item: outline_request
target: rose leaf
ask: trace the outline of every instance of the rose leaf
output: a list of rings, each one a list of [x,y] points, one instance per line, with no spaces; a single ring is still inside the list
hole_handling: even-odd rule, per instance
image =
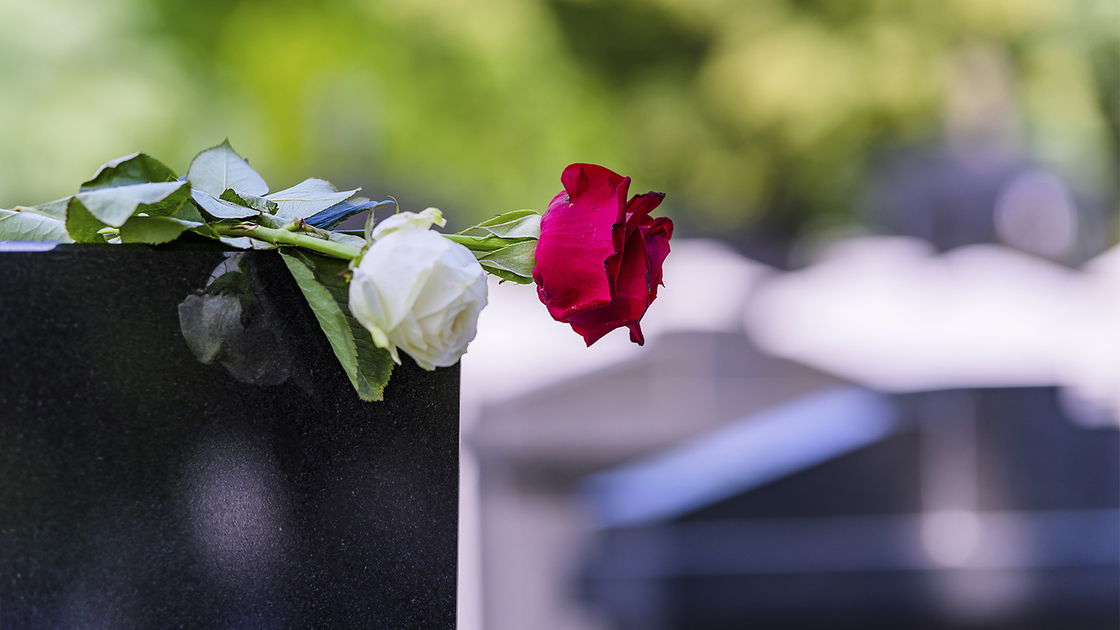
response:
[[[0,209],[0,241],[52,241],[64,243],[71,243],[75,241],[67,234],[64,216],[60,218],[49,212],[41,211],[35,208],[18,207],[13,210]]]
[[[101,166],[93,178],[82,184],[80,190],[85,191],[104,187],[155,182],[159,183],[175,181],[178,177],[173,171],[161,162],[146,154],[140,153],[134,153],[108,162]]]
[[[207,222],[198,206],[192,200],[188,200],[180,206],[178,210],[170,216],[182,220],[202,223]]]
[[[231,188],[226,190],[220,195],[219,199],[238,205],[256,210],[261,213],[275,214],[278,208],[276,203],[268,199],[246,193],[239,193]]]
[[[234,219],[254,217],[260,216],[260,212],[252,208],[221,199],[205,191],[192,188],[191,197],[196,204],[209,215],[217,219]]]
[[[368,401],[381,401],[393,368],[393,361],[388,351],[375,347],[370,333],[351,315],[348,307],[349,291],[348,284],[341,274],[347,270],[347,262],[298,250],[285,248],[280,253],[308,302],[341,365],[361,399]]]
[[[104,243],[106,239],[98,232],[107,226],[88,211],[84,205],[75,197],[71,197],[68,204],[65,222],[67,233],[74,242],[83,243]]]
[[[61,221],[65,221],[66,217],[67,207],[71,197],[69,196],[64,198],[38,205],[29,208],[38,213],[55,218]],[[25,210],[28,208],[17,206],[16,210]]]
[[[219,196],[227,189],[232,188],[238,192],[263,197],[268,191],[268,186],[261,176],[249,166],[248,162],[237,154],[226,139],[222,144],[197,154],[188,168],[187,178],[193,189],[204,191],[215,197]]]
[[[121,241],[125,243],[135,243],[160,244],[172,241],[179,237],[184,231],[201,226],[203,223],[186,221],[168,217],[160,217],[136,216],[129,219],[120,229]]]
[[[287,222],[297,219],[304,219],[333,206],[353,196],[359,189],[348,191],[337,191],[334,186],[325,180],[310,178],[290,188],[267,195],[267,199],[276,203],[278,207],[276,214],[277,219]]]
[[[184,182],[171,182],[134,184],[99,188],[79,193],[71,201],[68,207],[68,214],[76,201],[98,220],[105,225],[119,228],[133,215],[142,212],[152,215],[171,215],[185,202],[189,195],[189,186]]]

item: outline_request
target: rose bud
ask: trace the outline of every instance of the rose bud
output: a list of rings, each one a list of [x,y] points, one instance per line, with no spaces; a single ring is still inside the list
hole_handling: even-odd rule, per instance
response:
[[[571,325],[589,346],[613,329],[625,326],[630,330],[630,340],[642,346],[644,339],[639,322],[656,296],[658,285],[662,284],[662,264],[668,254],[673,225],[669,218],[648,216],[664,198],[664,193],[650,192],[627,199],[630,180],[600,166],[588,164],[573,164],[564,169],[561,180],[566,190],[554,198],[542,219],[533,278],[538,286],[538,295],[554,319]]]
[[[485,273],[473,254],[468,249],[428,229],[432,223],[442,223],[442,216],[434,208],[421,213],[400,213],[388,218],[371,234],[374,241],[354,270],[349,290],[349,307],[353,315],[371,334],[376,345],[389,350],[394,360],[400,364],[398,349],[410,355],[419,366],[427,370],[454,365],[459,359],[475,336],[478,315],[487,302],[487,286]]]

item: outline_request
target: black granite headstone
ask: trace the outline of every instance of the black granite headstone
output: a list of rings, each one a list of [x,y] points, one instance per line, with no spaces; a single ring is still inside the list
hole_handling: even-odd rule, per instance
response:
[[[458,367],[425,372],[406,359],[396,368],[383,402],[360,402],[284,264],[274,252],[251,253],[243,266],[252,277],[253,312],[227,323],[247,332],[240,346],[209,365],[201,363],[183,338],[179,306],[205,286],[228,253],[206,248],[70,247],[35,253],[0,252],[0,628],[453,628],[455,624],[458,479]]]

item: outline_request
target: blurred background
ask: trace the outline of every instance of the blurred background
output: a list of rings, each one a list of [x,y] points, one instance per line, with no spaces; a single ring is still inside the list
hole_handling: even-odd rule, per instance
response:
[[[494,284],[477,340],[464,360],[460,626],[466,630],[862,627],[1116,628],[1120,623],[1120,256],[1118,252],[1118,158],[1120,154],[1120,2],[1113,0],[330,0],[295,2],[249,0],[0,0],[0,208],[70,195],[102,162],[135,151],[149,152],[182,173],[192,155],[227,138],[277,190],[314,175],[378,198],[393,194],[407,211],[440,206],[456,230],[501,211],[547,207],[565,164],[596,162],[635,179],[632,191],[663,190],[676,230],[662,293],[646,318],[647,345],[639,349],[615,332],[589,349],[567,328],[548,319],[532,288]]]

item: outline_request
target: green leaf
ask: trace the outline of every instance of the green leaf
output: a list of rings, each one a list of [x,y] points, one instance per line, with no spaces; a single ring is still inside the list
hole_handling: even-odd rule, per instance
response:
[[[382,400],[384,389],[392,373],[393,361],[388,351],[375,347],[371,334],[350,314],[348,306],[349,286],[341,274],[347,270],[347,262],[317,255],[295,249],[283,248],[280,253],[312,309],[343,368],[361,399],[368,401]]]
[[[177,180],[177,175],[169,168],[161,162],[144,153],[134,153],[103,164],[92,179],[82,184],[80,190],[84,191],[104,187],[153,182],[168,182]]]
[[[231,188],[240,193],[262,196],[268,192],[268,186],[260,175],[249,166],[248,162],[237,154],[226,140],[221,144],[198,154],[192,161],[188,169],[187,178],[193,188],[209,193],[217,198],[227,189]]]
[[[191,188],[191,197],[195,203],[211,216],[218,219],[234,219],[260,216],[259,212],[251,208],[220,199],[209,193],[202,190]]]
[[[206,222],[200,210],[196,204],[191,200],[186,200],[172,216],[181,220],[190,221],[201,223]]]
[[[75,242],[82,243],[103,243],[106,241],[99,232],[105,225],[87,210],[85,206],[75,197],[69,200],[66,219],[66,231]]]
[[[160,244],[172,241],[180,236],[184,231],[201,226],[203,223],[186,221],[168,217],[155,217],[135,216],[128,220],[120,229],[120,236],[123,243],[137,243]]]
[[[64,243],[74,243],[73,239],[67,234],[65,222],[50,213],[34,208],[18,207],[14,210],[0,209],[0,241],[54,241]]]
[[[479,262],[486,271],[501,278],[505,281],[511,281],[521,284],[528,284],[533,282],[532,271],[536,263],[535,257],[536,239],[513,244],[478,257]]]
[[[219,199],[238,205],[256,210],[261,213],[275,214],[278,208],[277,203],[265,198],[245,193],[239,193],[232,188],[224,190]]]
[[[532,210],[520,210],[503,214],[483,222],[465,231],[473,229],[482,229],[496,236],[507,238],[529,238],[538,239],[540,235],[540,229],[541,215]]]
[[[137,212],[142,212],[150,216],[172,216],[177,213],[179,209],[189,201],[190,197],[190,188],[187,182],[184,181],[180,182],[171,182],[171,184],[180,183],[181,187],[167,197],[154,203],[142,204]],[[151,183],[143,186],[157,186],[162,184]]]
[[[55,218],[61,221],[65,221],[67,206],[71,197],[69,196],[64,198],[31,207],[30,209],[35,211],[41,214]],[[23,210],[28,208],[17,206],[16,210]]]
[[[164,215],[173,214],[188,197],[189,187],[186,182],[177,182],[135,184],[100,188],[80,193],[69,203],[68,213],[76,201],[103,224],[114,227],[120,227],[133,215],[142,212],[152,215]]]
[[[351,197],[361,189],[338,192],[334,186],[325,180],[310,178],[290,188],[267,195],[266,198],[276,203],[279,207],[276,214],[281,221],[286,222],[311,216]]]

